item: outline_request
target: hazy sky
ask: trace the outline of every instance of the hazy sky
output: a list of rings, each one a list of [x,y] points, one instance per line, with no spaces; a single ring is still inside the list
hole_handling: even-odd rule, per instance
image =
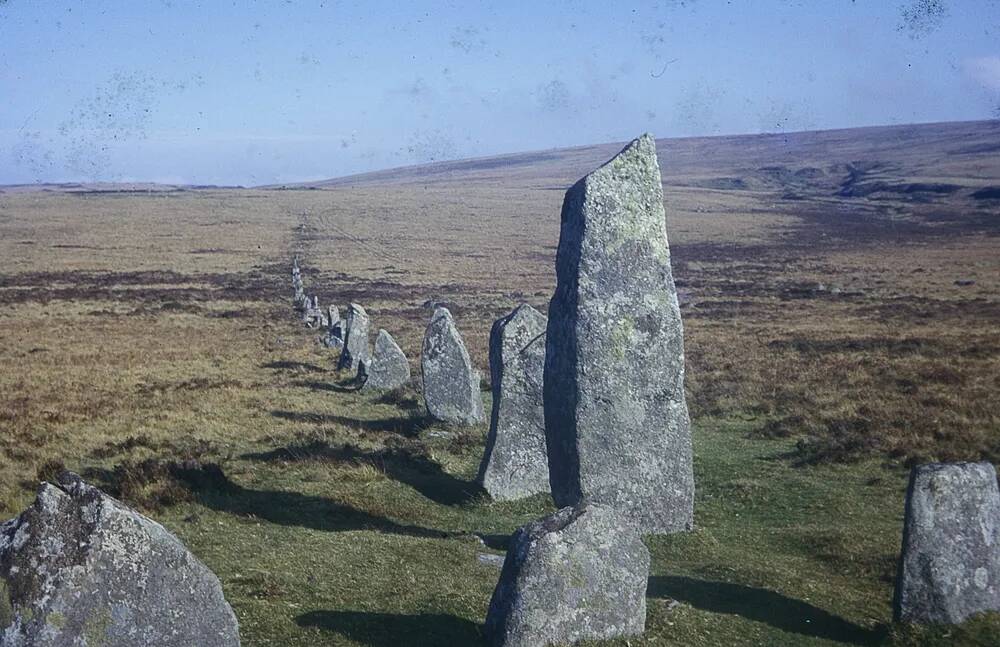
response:
[[[1000,118],[1000,0],[681,0],[641,3],[598,1],[415,2],[112,0],[0,0],[0,183],[89,180],[241,184],[246,185],[307,180],[435,160],[623,140],[648,130],[659,137],[795,130],[926,121]]]

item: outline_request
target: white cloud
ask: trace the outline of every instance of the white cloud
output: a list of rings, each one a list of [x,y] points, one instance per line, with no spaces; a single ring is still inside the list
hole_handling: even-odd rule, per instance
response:
[[[967,76],[988,90],[1000,93],[1000,56],[990,56],[986,57],[972,58],[963,61],[963,69]]]

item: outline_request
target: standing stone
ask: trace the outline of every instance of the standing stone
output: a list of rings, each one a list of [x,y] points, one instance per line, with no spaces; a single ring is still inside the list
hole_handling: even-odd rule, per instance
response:
[[[568,507],[518,530],[512,538],[498,583],[492,597],[485,625],[485,636],[494,647],[539,647],[569,644],[584,640],[601,640],[641,634],[645,630],[646,607],[645,598],[650,560],[649,553],[630,522],[613,509],[593,503],[585,503],[575,508]]]
[[[359,361],[370,359],[371,355],[369,336],[370,319],[363,307],[355,303],[351,303],[348,308],[346,316],[346,327],[342,351],[337,368],[357,373]]]
[[[473,369],[468,353],[449,310],[443,307],[437,307],[426,330],[422,348],[421,363],[424,398],[430,416],[437,420],[454,424],[467,425],[477,424],[483,421],[484,414],[480,390],[480,373]]]
[[[303,315],[303,322],[310,328],[316,329],[324,326],[326,319],[326,315],[320,307],[319,303],[318,296],[314,296],[307,300],[307,307]]]
[[[495,500],[510,500],[550,491],[546,445],[543,399],[546,317],[527,304],[523,304],[493,324],[490,339],[490,364],[493,395],[491,420],[478,480]]]
[[[410,382],[410,372],[409,363],[405,355],[393,338],[386,330],[380,329],[377,336],[371,362],[365,369],[366,375],[362,378],[359,371],[359,379],[363,380],[361,391],[382,390],[389,390],[401,387]]]
[[[994,467],[988,462],[974,463],[930,464],[912,469],[906,500],[902,551],[899,563],[893,607],[895,620],[907,622],[956,624],[979,612],[1000,611],[1000,492]]]
[[[327,325],[331,328],[340,322],[340,317],[339,310],[336,305],[328,305],[327,321]]]
[[[665,225],[661,180],[654,139],[648,134],[632,142],[614,158],[567,190],[562,208],[560,240],[557,255],[557,288],[550,305],[544,378],[544,402],[551,488],[557,506],[573,505],[584,497],[620,509],[645,532],[671,532],[692,528],[694,487],[690,425],[684,393],[684,361],[682,326],[672,274]]]
[[[20,515],[0,526],[0,576],[5,580],[12,618],[0,636],[2,647],[63,647],[73,646],[130,647],[137,645],[176,647],[199,645],[237,647],[240,643],[237,621],[223,594],[218,578],[165,528],[83,482],[78,476],[65,472],[58,477],[58,485],[41,484],[35,503]]]

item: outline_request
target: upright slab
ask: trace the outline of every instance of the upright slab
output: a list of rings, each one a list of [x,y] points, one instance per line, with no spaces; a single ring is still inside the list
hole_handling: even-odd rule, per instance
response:
[[[956,624],[979,612],[1000,610],[1000,492],[994,467],[988,462],[975,463],[929,464],[912,469],[906,500],[903,540],[894,599],[894,616],[897,621]]]
[[[454,424],[465,425],[477,424],[483,421],[484,413],[480,391],[480,375],[472,366],[469,355],[449,310],[443,307],[437,307],[426,330],[422,347],[421,362],[423,392],[429,415],[437,420]]]
[[[557,506],[573,505],[585,497],[621,509],[645,532],[673,532],[692,528],[694,488],[690,425],[684,393],[683,333],[667,243],[660,172],[653,138],[645,134],[600,168],[579,181],[566,193],[562,210],[560,240],[557,255],[557,288],[550,305],[544,379],[545,414],[551,488]]]
[[[364,308],[356,303],[351,303],[347,309],[346,320],[346,327],[343,347],[338,365],[339,369],[357,373],[359,361],[371,359],[371,351],[369,339],[370,320]]]
[[[359,379],[362,383],[361,391],[381,390],[389,390],[401,387],[410,382],[410,374],[409,363],[404,353],[389,333],[381,328],[376,339],[374,353],[370,362],[364,366],[365,374],[361,375],[359,366]]]
[[[490,428],[477,480],[495,500],[511,500],[550,491],[542,394],[545,353],[546,317],[527,304],[523,304],[493,324],[490,339],[490,362],[493,397]]]
[[[167,647],[207,646],[238,647],[240,642],[236,617],[224,598],[219,579],[165,528],[83,482],[76,476],[65,472],[57,485],[45,483],[39,489],[35,503],[22,514],[0,526],[0,575],[6,583],[5,595],[9,595],[10,624],[0,634],[2,647],[59,647],[70,646],[133,647],[140,644]]]
[[[495,647],[540,647],[569,644],[584,640],[601,640],[640,634],[644,631],[646,611],[645,598],[650,560],[648,551],[630,523],[616,511],[596,504],[586,503],[574,508],[566,508],[520,529],[512,537],[500,578],[492,597],[485,625],[486,639]]]

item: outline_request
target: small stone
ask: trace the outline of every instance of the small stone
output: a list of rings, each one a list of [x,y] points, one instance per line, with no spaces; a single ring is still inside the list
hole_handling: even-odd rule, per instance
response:
[[[484,414],[480,388],[480,375],[472,366],[467,350],[448,309],[439,306],[434,312],[426,331],[422,347],[421,362],[424,398],[430,416],[437,420],[458,425],[473,425],[483,421]]]
[[[958,624],[977,613],[988,611],[1000,611],[1000,495],[995,468],[988,462],[921,465],[912,469],[906,499],[903,538],[893,606],[895,620],[904,622]]]
[[[369,366],[366,367],[367,373],[361,387],[361,391],[384,390],[389,390],[401,387],[410,382],[410,372],[409,363],[405,355],[393,338],[386,330],[380,329],[377,336],[373,355]]]
[[[331,327],[331,328],[336,325],[341,321],[339,311],[336,305],[330,305],[328,308],[327,318],[328,322],[327,325]]]
[[[346,325],[344,343],[338,366],[342,370],[348,370],[356,374],[360,361],[370,359],[371,353],[369,338],[370,319],[363,307],[355,303],[351,303],[346,314]]]
[[[565,193],[556,263],[557,287],[549,307],[544,378],[544,403],[551,489],[557,506],[574,505],[585,498],[612,506],[626,514],[642,531],[657,533],[687,530],[693,526],[694,483],[690,424],[684,391],[683,332],[666,233],[661,178],[653,137],[645,135],[631,143],[606,164],[579,181]]]
[[[240,643],[237,621],[223,594],[219,579],[165,528],[83,482],[78,476],[65,472],[58,477],[58,485],[41,484],[35,503],[20,515],[0,526],[0,575],[5,581],[12,615],[0,638],[3,647],[57,647],[73,645],[187,647],[193,645],[238,647]]]
[[[650,560],[648,551],[627,520],[611,508],[587,502],[574,508],[568,507],[519,529],[512,538],[498,583],[492,597],[485,625],[485,636],[494,647],[536,647],[569,644],[585,640],[602,640],[642,634],[645,628],[646,610],[645,598]]]
[[[491,420],[484,453],[479,470],[479,482],[495,500],[512,500],[550,491],[543,400],[546,317],[527,304],[522,304],[508,315],[493,323],[490,339],[490,362],[493,397]]]

